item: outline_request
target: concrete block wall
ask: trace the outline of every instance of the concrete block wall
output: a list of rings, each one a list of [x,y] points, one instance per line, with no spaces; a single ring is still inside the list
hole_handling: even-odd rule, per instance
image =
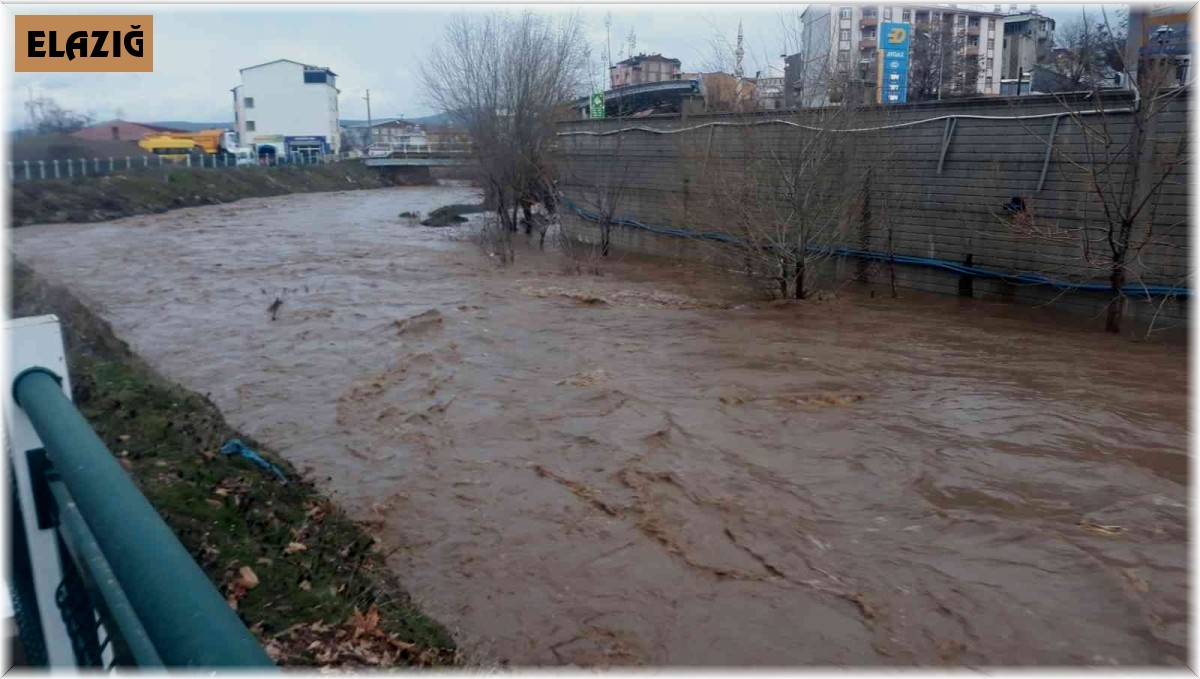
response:
[[[770,193],[807,158],[828,168],[813,209],[828,212],[822,238],[843,247],[958,262],[994,271],[1032,273],[1076,283],[1107,283],[1108,224],[1104,207],[1117,201],[1134,174],[1127,151],[1135,122],[1131,94],[1108,93],[1099,101],[1081,95],[960,100],[833,114],[828,111],[774,112],[749,116],[717,115],[567,122],[560,125],[556,159],[562,193],[581,209],[690,233],[739,231],[738,220],[755,216],[755,188]],[[1147,241],[1129,265],[1129,281],[1148,285],[1189,286],[1189,190],[1185,148],[1190,97],[1185,93],[1153,103],[1163,111],[1151,119],[1146,153],[1140,160],[1142,178],[1159,179],[1168,163],[1175,166],[1135,228],[1134,241]],[[1057,306],[1080,313],[1099,314],[1113,295],[975,278],[972,294]],[[618,226],[612,234],[615,246],[730,265],[719,244]],[[896,264],[897,285],[960,295],[961,277],[954,272]],[[1185,321],[1187,299],[1130,303],[1133,315],[1157,314],[1159,324]],[[891,266],[837,265],[837,273],[887,285],[892,275]],[[598,239],[594,222],[568,217],[568,231],[585,241]],[[1016,220],[1003,208],[1014,196],[1023,199],[1028,213]],[[662,135],[637,130],[602,136],[593,134],[628,128],[683,131]],[[813,128],[853,128],[830,136],[775,120]],[[1090,113],[1055,118],[1065,111]]]

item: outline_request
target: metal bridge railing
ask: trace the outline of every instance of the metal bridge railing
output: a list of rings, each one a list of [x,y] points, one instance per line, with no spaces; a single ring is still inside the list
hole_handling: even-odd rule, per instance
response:
[[[377,142],[366,148],[366,158],[463,156],[470,154],[472,148],[469,143],[446,143],[424,144]]]
[[[186,668],[227,667],[266,668],[275,665],[66,395],[58,319],[43,317],[9,325],[16,374],[6,412],[12,477],[14,481],[11,584],[19,632],[30,663],[52,668],[124,666]],[[21,348],[30,342],[57,343],[59,358],[38,362],[55,363],[62,376],[46,365],[30,365],[30,361],[49,357],[44,347]]]

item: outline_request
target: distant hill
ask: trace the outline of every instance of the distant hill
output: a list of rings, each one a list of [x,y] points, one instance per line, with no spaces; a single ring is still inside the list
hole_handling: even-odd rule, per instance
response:
[[[195,131],[205,129],[212,129],[216,128],[223,129],[233,129],[233,122],[201,122],[179,121],[155,121],[149,124],[189,131]]]
[[[415,118],[404,118],[405,121],[418,125],[428,126],[431,125],[445,125],[449,123],[450,119],[450,114],[440,113],[427,116]],[[343,126],[365,126],[368,121],[364,119],[342,119],[338,122]],[[382,120],[389,120],[394,118],[387,116],[382,116],[372,119],[376,122]]]

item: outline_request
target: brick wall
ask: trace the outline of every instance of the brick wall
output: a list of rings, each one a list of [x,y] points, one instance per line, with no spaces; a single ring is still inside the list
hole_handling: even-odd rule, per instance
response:
[[[1132,95],[1116,91],[1097,103],[1081,95],[975,99],[867,109],[838,120],[833,127],[861,130],[840,132],[815,156],[828,169],[826,201],[812,209],[838,212],[826,239],[832,245],[888,254],[948,261],[997,272],[1035,274],[1076,284],[1107,284],[1108,221],[1099,192],[1114,198],[1129,187],[1135,162],[1142,178],[1139,199],[1169,162],[1177,165],[1144,209],[1135,228],[1134,242],[1146,242],[1128,266],[1130,284],[1189,287],[1188,166],[1183,163],[1190,100],[1186,94],[1152,103],[1163,111],[1150,119],[1145,154],[1135,160],[1127,153],[1136,117],[1120,111],[1133,105]],[[559,126],[557,161],[562,193],[581,209],[597,214],[612,206],[614,216],[692,234],[704,232],[736,233],[748,201],[728,188],[752,183],[771,191],[803,157],[813,157],[817,132],[769,121],[783,120],[822,129],[827,112],[805,111],[740,116],[725,114],[566,122]],[[932,291],[1053,304],[1077,312],[1099,314],[1112,298],[1111,294],[976,277],[967,289],[960,273],[926,266],[837,262],[831,273],[884,285],[894,274],[898,285]],[[620,226],[612,232],[615,246],[714,262],[731,258],[728,245]],[[1186,315],[1187,298],[1130,302],[1131,315],[1157,314],[1159,322],[1182,322]],[[573,238],[597,240],[597,226],[568,212],[566,227]],[[630,127],[683,131],[669,135],[630,131],[604,136],[577,133],[602,133]],[[1027,212],[1015,220],[1004,207],[1014,196],[1023,199]],[[1104,112],[1057,118],[1053,114],[1099,110]]]

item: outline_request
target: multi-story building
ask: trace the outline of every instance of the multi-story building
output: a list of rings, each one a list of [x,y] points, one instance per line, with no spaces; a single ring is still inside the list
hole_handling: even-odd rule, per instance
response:
[[[1019,81],[1032,72],[1035,65],[1045,65],[1053,62],[1053,52],[1055,41],[1055,21],[1048,17],[1042,16],[1034,11],[1024,13],[1011,13],[1003,17],[1002,64],[1000,78]]]
[[[242,83],[233,89],[235,120],[240,145],[253,147],[261,157],[292,157],[297,154],[306,155],[338,153],[340,148],[337,77],[329,68],[307,65],[286,58],[240,69]]]
[[[756,74],[754,96],[757,110],[776,110],[784,107],[785,70],[774,66],[768,66],[767,70]]]
[[[1003,30],[1001,13],[955,5],[882,5],[809,5],[802,14],[803,46],[800,102],[802,106],[820,106],[841,101],[848,96],[873,102],[876,89],[876,64],[880,24],[887,22],[906,22],[913,26],[913,43],[923,40],[931,48],[922,52],[929,65],[918,64],[916,46],[910,59],[910,101],[921,95],[913,90],[912,68],[936,71],[937,80],[930,91],[937,96],[993,95],[999,93]]]
[[[1190,26],[1195,4],[1154,4],[1141,8],[1144,13],[1144,37],[1138,44],[1139,69],[1153,65],[1164,68],[1168,83],[1183,85],[1188,81],[1191,46]]]
[[[624,60],[610,67],[610,87],[614,88],[626,85],[660,82],[680,79],[681,62],[677,59],[663,57],[661,54],[640,54]]]

